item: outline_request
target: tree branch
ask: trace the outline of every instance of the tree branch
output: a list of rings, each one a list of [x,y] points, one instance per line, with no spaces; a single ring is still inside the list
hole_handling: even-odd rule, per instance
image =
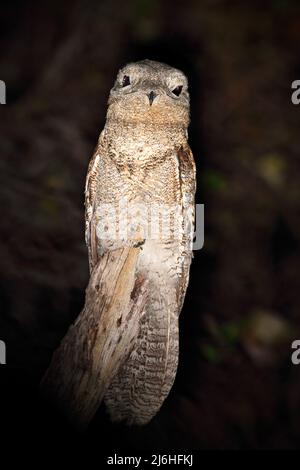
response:
[[[140,248],[127,247],[104,254],[93,269],[86,292],[85,306],[74,324],[69,329],[58,348],[53,355],[51,363],[41,383],[42,393],[53,401],[69,418],[78,428],[83,429],[88,425],[98,408],[111,381],[131,351],[139,328],[139,321],[144,309],[146,298],[146,279],[136,277],[136,266]]]

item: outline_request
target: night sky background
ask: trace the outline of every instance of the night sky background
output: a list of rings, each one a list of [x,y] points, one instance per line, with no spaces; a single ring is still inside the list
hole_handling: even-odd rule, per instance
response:
[[[7,366],[0,365],[0,418],[8,436],[39,439],[55,446],[78,438],[58,414],[38,398],[38,384],[49,363],[53,352],[83,307],[88,277],[88,261],[84,238],[84,188],[87,166],[105,120],[107,98],[118,69],[127,62],[146,58],[165,62],[183,70],[189,78],[191,101],[190,143],[197,165],[197,202],[205,204],[205,244],[202,250],[195,252],[186,300],[180,319],[180,362],[175,385],[160,412],[149,425],[140,429],[111,425],[102,405],[83,439],[104,451],[111,449],[275,449],[300,447],[300,368],[291,363],[291,342],[300,338],[300,167],[299,140],[300,107],[291,103],[291,82],[300,78],[300,6],[297,0],[242,1],[226,0],[178,1],[138,0],[118,1],[14,1],[0,3],[0,77],[7,85],[7,105],[0,105],[0,202],[1,212],[0,263],[0,337],[7,345]]]

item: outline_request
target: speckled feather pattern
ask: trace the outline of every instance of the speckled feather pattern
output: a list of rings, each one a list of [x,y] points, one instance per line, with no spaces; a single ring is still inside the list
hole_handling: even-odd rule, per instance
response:
[[[148,423],[158,411],[171,389],[177,371],[179,345],[178,320],[188,282],[190,262],[192,257],[191,242],[194,215],[193,210],[195,187],[195,167],[192,154],[187,142],[187,129],[189,121],[189,101],[186,78],[181,72],[166,65],[151,61],[143,61],[125,66],[120,72],[110,95],[106,124],[101,134],[88,170],[86,186],[86,239],[91,270],[104,251],[117,249],[125,244],[141,245],[136,275],[137,281],[142,275],[148,282],[147,302],[140,318],[140,329],[129,355],[120,366],[118,373],[110,382],[105,397],[105,402],[112,420],[141,425]],[[183,219],[189,211],[191,231],[187,234],[182,228],[175,238],[145,239],[138,232],[132,234],[132,238],[99,239],[95,228],[98,222],[97,207],[102,204],[112,204],[118,209],[120,202],[125,200],[130,204],[141,203],[148,207],[155,204],[174,205],[180,209],[178,217]],[[124,92],[119,82],[125,74],[131,77],[133,84]],[[183,98],[172,97],[170,90],[179,83],[183,85]],[[151,106],[148,97],[149,91],[154,91],[157,96]],[[107,215],[107,227],[112,222]]]

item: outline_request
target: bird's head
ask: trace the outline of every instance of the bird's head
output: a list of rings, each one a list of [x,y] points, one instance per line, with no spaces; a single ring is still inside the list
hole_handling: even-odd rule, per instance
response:
[[[121,121],[125,123],[151,125],[172,125],[187,128],[189,123],[189,101],[188,84],[186,76],[179,70],[165,64],[159,62],[148,60],[144,60],[134,63],[130,63],[120,69],[113,87],[111,90],[108,103],[108,119],[112,119]]]

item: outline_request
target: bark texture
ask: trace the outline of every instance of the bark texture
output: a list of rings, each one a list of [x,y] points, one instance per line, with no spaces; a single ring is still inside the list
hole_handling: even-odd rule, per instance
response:
[[[127,247],[114,251],[105,253],[93,269],[86,292],[85,306],[75,322],[69,329],[58,348],[53,355],[51,363],[41,383],[41,389],[43,394],[57,405],[79,429],[83,429],[88,425],[98,408],[110,383],[130,353],[138,335],[140,319],[143,312],[146,299],[146,280],[141,278],[136,278],[135,270],[140,248]]]

